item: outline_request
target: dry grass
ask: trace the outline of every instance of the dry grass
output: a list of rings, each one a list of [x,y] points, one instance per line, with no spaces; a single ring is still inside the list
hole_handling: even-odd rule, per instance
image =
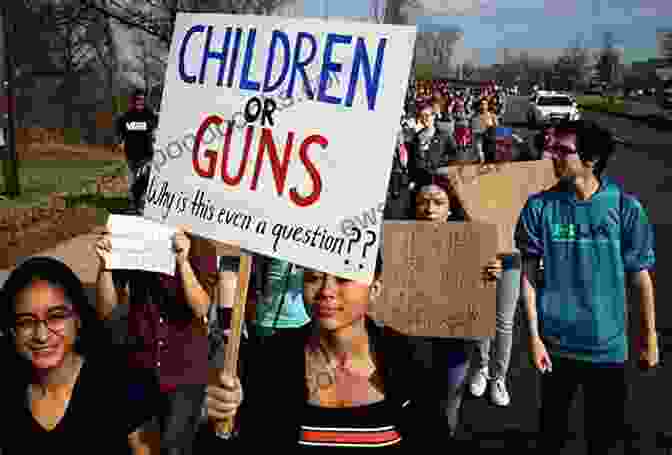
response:
[[[22,147],[19,151],[19,170],[21,190],[21,196],[14,200],[0,200],[0,207],[46,207],[48,203],[48,195],[56,192],[74,195],[86,194],[95,192],[95,182],[97,176],[110,175],[124,175],[126,171],[126,165],[123,155],[113,151],[108,147],[80,145],[36,144],[26,147]],[[4,177],[0,174],[0,186],[4,189]]]
[[[75,160],[110,161],[125,161],[124,155],[116,151],[111,147],[107,146],[93,145],[76,145],[54,144],[29,144],[27,145],[19,146],[18,155],[20,160],[60,160],[64,161]]]

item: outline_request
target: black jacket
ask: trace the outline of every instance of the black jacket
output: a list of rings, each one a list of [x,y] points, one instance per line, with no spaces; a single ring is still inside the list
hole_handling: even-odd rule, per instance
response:
[[[409,152],[408,172],[411,181],[416,183],[422,179],[428,174],[432,174],[436,169],[446,166],[449,162],[455,159],[455,151],[451,146],[451,142],[448,137],[441,135],[437,128],[434,134],[427,143],[423,144],[420,139],[420,134],[416,135]]]
[[[288,329],[271,337],[245,354],[247,361],[242,378],[244,399],[238,414],[239,435],[233,444],[245,449],[271,447],[279,452],[298,448],[301,412],[308,398],[308,391],[306,386],[304,349],[311,331],[311,324],[298,329]],[[420,362],[417,349],[410,338],[387,327],[381,327],[367,318],[367,327],[373,347],[381,358],[386,397],[398,411],[395,419],[397,427],[401,434],[403,447],[423,447],[441,437],[446,422],[430,392],[428,371]]]
[[[407,218],[411,202],[409,185],[410,181],[407,166],[402,163],[400,155],[400,149],[398,145],[395,150],[385,206],[384,213],[384,219],[391,219],[398,220]],[[408,143],[403,143],[407,150],[411,148]]]

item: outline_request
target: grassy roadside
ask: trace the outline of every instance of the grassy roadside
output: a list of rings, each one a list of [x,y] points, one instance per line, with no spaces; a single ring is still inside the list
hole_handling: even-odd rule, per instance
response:
[[[96,176],[121,176],[126,174],[126,164],[122,161],[81,160],[24,160],[19,162],[19,170],[21,189],[21,194],[16,200],[0,199],[0,208],[22,208],[47,207],[49,194],[58,192],[67,194],[67,199],[75,200],[86,195],[95,195],[96,187]],[[4,191],[4,179],[0,174],[0,188]],[[111,195],[113,200],[117,195]]]
[[[66,205],[66,209],[82,207],[89,208],[94,208],[98,209],[96,216],[97,224],[105,224],[110,214],[124,212],[129,209],[129,201],[126,193],[122,194],[105,194],[107,195],[93,194],[71,195],[65,197]]]
[[[584,110],[597,112],[619,114],[624,114],[625,110],[624,99],[620,97],[602,97],[598,95],[583,95],[576,97],[579,108]]]

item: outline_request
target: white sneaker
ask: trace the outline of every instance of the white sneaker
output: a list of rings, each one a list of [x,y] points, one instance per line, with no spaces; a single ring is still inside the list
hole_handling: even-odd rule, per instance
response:
[[[483,368],[474,372],[473,376],[470,379],[470,391],[473,396],[477,397],[481,397],[485,392],[487,386],[488,378],[488,368]]]
[[[491,381],[490,388],[490,398],[493,403],[497,406],[506,407],[510,404],[510,396],[507,390],[504,378],[499,377]]]

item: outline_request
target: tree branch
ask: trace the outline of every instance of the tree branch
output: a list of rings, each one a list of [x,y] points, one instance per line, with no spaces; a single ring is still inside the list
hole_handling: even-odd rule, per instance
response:
[[[113,19],[129,27],[136,28],[144,31],[149,34],[158,38],[163,42],[170,44],[171,38],[157,32],[153,29],[145,25],[127,19],[119,15],[113,13],[92,3],[91,2],[92,7],[98,11],[106,17]],[[83,0],[81,1],[93,2],[93,0]]]

